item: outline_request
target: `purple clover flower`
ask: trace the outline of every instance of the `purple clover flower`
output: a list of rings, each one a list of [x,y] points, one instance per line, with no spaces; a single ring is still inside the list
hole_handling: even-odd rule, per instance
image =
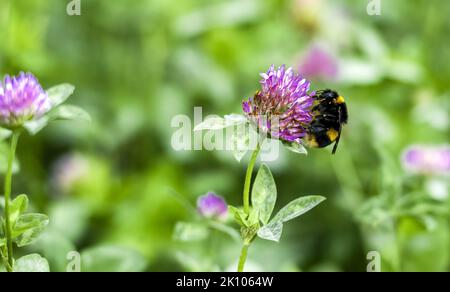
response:
[[[314,101],[311,94],[308,93],[311,83],[298,74],[291,68],[286,69],[284,65],[277,70],[273,64],[267,72],[261,74],[262,79],[260,82],[263,88],[256,93],[254,97],[243,102],[243,110],[251,122],[256,125],[259,131],[264,133],[272,138],[291,143],[301,143],[301,139],[306,135],[306,131],[308,124],[312,121],[313,117],[310,111]]]
[[[228,206],[225,200],[221,197],[212,192],[210,192],[205,195],[198,198],[197,203],[197,208],[199,213],[203,216],[207,218],[211,218],[215,219],[224,220],[227,216],[228,210]]]
[[[309,50],[304,58],[300,67],[301,69],[301,73],[309,78],[313,79],[330,80],[334,80],[337,78],[338,70],[338,63],[335,57],[322,48],[318,46],[312,46]]]
[[[446,146],[413,146],[409,148],[404,152],[402,160],[405,169],[410,172],[422,174],[450,174],[450,146],[444,145]]]
[[[25,122],[37,119],[41,117],[51,109],[51,103],[46,92],[43,90],[36,77],[30,73],[25,73],[21,72],[18,76],[11,77],[6,75],[3,82],[0,82],[0,126],[3,126],[7,128],[14,128],[22,126]]]

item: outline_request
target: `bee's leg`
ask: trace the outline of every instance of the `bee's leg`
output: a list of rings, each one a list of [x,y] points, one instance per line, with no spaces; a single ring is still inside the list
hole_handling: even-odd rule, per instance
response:
[[[339,135],[336,140],[333,148],[332,154],[334,155],[336,153],[340,140],[341,135],[339,131]]]
[[[339,129],[338,133],[339,133],[334,145],[332,153],[334,155],[336,153],[340,140],[342,128],[342,124],[340,122],[339,124]],[[341,119],[341,109],[339,109],[339,122]]]

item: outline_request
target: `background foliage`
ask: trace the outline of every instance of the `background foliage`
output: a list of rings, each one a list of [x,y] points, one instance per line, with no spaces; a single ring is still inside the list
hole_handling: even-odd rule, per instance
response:
[[[176,153],[171,147],[171,118],[179,113],[193,117],[193,106],[202,106],[204,115],[239,113],[242,99],[251,95],[258,87],[258,73],[266,70],[271,63],[299,67],[310,48],[317,45],[327,49],[338,61],[338,74],[331,80],[312,76],[314,89],[332,87],[347,97],[350,119],[337,155],[332,157],[328,151],[311,151],[307,157],[283,151],[279,160],[270,164],[278,187],[280,207],[299,195],[324,195],[329,199],[317,209],[286,227],[282,244],[258,241],[249,253],[249,269],[264,271],[364,271],[367,265],[366,254],[373,249],[382,252],[382,270],[441,271],[449,269],[449,197],[433,198],[429,181],[444,182],[448,192],[448,177],[410,176],[400,167],[401,152],[410,144],[443,144],[449,141],[449,107],[450,53],[448,46],[450,4],[444,1],[382,1],[382,16],[369,16],[366,12],[367,1],[257,0],[156,0],[115,1],[82,0],[82,16],[69,17],[66,13],[66,1],[0,0],[0,75],[29,71],[37,75],[45,87],[67,81],[77,86],[72,102],[85,108],[92,116],[92,123],[61,122],[48,127],[38,137],[24,136],[17,152],[22,173],[14,179],[13,193],[29,193],[35,210],[49,214],[50,226],[45,235],[26,252],[37,252],[48,258],[53,271],[65,271],[68,251],[77,250],[82,252],[82,270],[112,270],[185,271],[234,269],[240,245],[230,237],[212,228],[206,236],[173,238],[176,222],[198,220],[194,207],[197,196],[212,190],[224,196],[230,204],[239,205],[246,162],[236,163],[230,153],[201,151]],[[0,170],[4,171],[7,147],[4,143],[0,145]]]

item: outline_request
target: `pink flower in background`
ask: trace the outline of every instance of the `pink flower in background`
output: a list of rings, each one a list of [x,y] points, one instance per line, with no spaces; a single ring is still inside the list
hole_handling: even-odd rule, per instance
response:
[[[450,146],[445,145],[443,146],[412,146],[405,151],[402,158],[403,165],[406,170],[410,172],[422,174],[450,174]]]
[[[203,196],[199,197],[197,204],[197,209],[200,214],[205,217],[208,218],[223,220],[227,217],[228,210],[228,206],[225,200],[221,197],[212,192],[210,192]]]
[[[307,78],[311,79],[334,80],[338,77],[338,62],[336,58],[331,54],[327,51],[319,46],[312,46],[308,51],[304,57],[301,63],[299,72]]]

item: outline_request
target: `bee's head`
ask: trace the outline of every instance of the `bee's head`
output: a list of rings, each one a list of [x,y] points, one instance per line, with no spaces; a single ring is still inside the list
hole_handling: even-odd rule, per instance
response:
[[[331,100],[335,99],[340,95],[337,92],[329,89],[324,89],[326,90],[321,90],[317,92],[317,96],[321,99]]]
[[[336,91],[330,89],[326,89],[318,92],[317,95],[320,99],[323,99],[328,101],[333,102],[337,104],[341,104],[345,103],[345,101],[344,97],[340,96]]]

